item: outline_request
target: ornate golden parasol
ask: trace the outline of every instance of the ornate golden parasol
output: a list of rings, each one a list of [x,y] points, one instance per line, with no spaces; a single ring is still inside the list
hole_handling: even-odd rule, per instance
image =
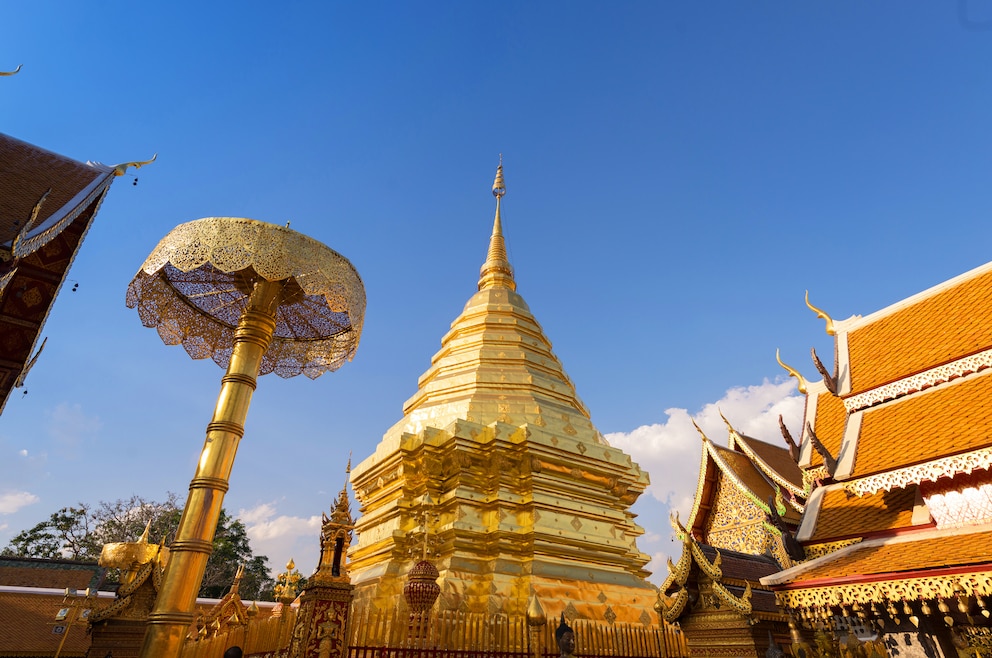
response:
[[[178,656],[189,625],[223,501],[257,376],[271,371],[285,378],[303,373],[312,379],[334,370],[353,357],[359,341],[365,308],[364,286],[349,261],[322,244],[285,227],[242,218],[205,218],[177,226],[159,243],[127,288],[127,306],[138,309],[143,325],[156,328],[165,344],[182,344],[193,359],[209,357],[227,369],[180,524],[160,590],[149,623],[141,655],[148,658]]]

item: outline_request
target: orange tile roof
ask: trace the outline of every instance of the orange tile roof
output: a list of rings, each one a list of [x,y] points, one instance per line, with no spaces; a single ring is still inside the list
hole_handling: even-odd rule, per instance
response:
[[[859,436],[853,478],[904,467],[992,445],[992,375],[973,375],[953,382],[865,412]]]
[[[837,458],[844,434],[847,416],[847,412],[841,399],[828,392],[821,392],[818,397],[815,418],[813,425],[813,429],[817,436],[833,457]],[[823,460],[816,451],[812,449],[810,465],[815,467],[823,464]]]
[[[912,572],[953,567],[974,566],[984,570],[992,569],[992,557],[988,551],[992,543],[992,530],[967,534],[953,534],[942,537],[927,536],[915,541],[901,541],[883,545],[870,545],[857,548],[842,556],[811,568],[796,577],[793,584],[816,580],[847,578],[853,575],[868,576],[899,573],[901,577],[914,577]]]
[[[808,543],[818,543],[908,527],[912,526],[912,519],[917,487],[911,487],[859,497],[839,488],[828,490],[822,499],[813,534]]]
[[[992,296],[992,271],[988,271],[854,330],[848,336],[851,373],[852,395],[956,359],[992,346],[992,324],[989,320],[989,300]]]
[[[53,632],[56,615],[62,606],[63,594],[44,594],[17,592],[0,592],[0,656],[53,656],[63,636]],[[68,658],[85,656],[90,646],[90,637],[87,633],[86,623],[69,627],[61,655]],[[98,601],[95,607],[102,607],[112,599]]]

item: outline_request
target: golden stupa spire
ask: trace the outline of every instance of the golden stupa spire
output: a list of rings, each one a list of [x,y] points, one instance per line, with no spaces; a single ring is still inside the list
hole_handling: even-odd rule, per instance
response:
[[[515,291],[515,282],[513,278],[513,272],[508,260],[502,229],[500,209],[500,201],[506,190],[503,177],[502,162],[502,154],[500,159],[492,189],[492,193],[496,199],[496,208],[493,228],[486,260],[480,271],[479,290],[495,287],[505,287]]]

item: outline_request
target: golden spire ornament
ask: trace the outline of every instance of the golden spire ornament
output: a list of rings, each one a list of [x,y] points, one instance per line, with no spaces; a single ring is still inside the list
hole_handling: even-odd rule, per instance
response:
[[[479,290],[499,286],[503,286],[515,290],[515,282],[513,278],[513,270],[508,260],[502,228],[500,209],[500,202],[506,191],[505,183],[503,178],[502,155],[500,155],[500,164],[498,165],[492,189],[493,194],[496,200],[496,208],[493,229],[487,254],[487,258],[480,271]]]
[[[144,658],[177,658],[190,624],[228,483],[258,375],[273,372],[285,378],[303,373],[312,379],[334,370],[353,357],[359,341],[365,308],[364,287],[356,271],[344,257],[306,236],[278,225],[240,218],[205,218],[177,226],[157,246],[127,288],[127,306],[137,309],[143,325],[155,328],[166,344],[181,344],[193,359],[212,357],[226,372],[171,551],[171,555],[148,624],[141,653]]]

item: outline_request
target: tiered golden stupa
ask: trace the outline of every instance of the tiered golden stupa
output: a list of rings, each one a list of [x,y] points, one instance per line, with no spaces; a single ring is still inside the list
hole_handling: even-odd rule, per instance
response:
[[[649,478],[624,452],[609,445],[595,427],[543,331],[518,293],[505,249],[499,202],[505,192],[501,164],[492,190],[496,198],[495,222],[477,290],[442,340],[442,346],[405,406],[403,419],[387,431],[374,454],[354,468],[351,479],[363,513],[357,523],[358,541],[350,556],[356,604],[387,610],[401,604],[405,574],[427,549],[440,572],[440,610],[524,614],[532,590],[548,607],[559,602],[567,617],[651,623],[655,589],[645,581],[648,556],[639,551],[634,540],[642,533],[629,507],[645,489]]]

